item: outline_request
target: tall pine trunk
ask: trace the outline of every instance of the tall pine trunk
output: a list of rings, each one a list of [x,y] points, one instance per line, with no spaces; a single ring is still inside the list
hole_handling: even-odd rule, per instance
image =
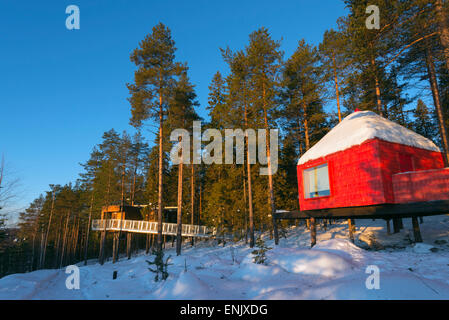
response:
[[[245,172],[245,168],[246,167],[242,166],[242,178],[243,182],[244,200],[244,227],[245,233],[244,231],[245,239],[245,244],[247,244],[248,240],[248,227],[247,208],[247,196],[246,185]]]
[[[52,202],[51,207],[49,220],[46,233],[43,247],[41,251],[40,268],[42,268],[45,266],[46,252],[47,247],[48,243],[48,238],[50,230],[54,208],[55,194],[54,190],[52,193]]]
[[[304,117],[303,122],[305,138],[305,145],[306,151],[310,148],[309,129],[308,122],[307,105],[304,103],[302,104],[303,108],[303,115]]]
[[[75,224],[73,234],[72,243],[71,248],[72,246],[71,253],[71,263],[77,261],[77,253],[78,245],[79,233],[80,217],[77,217],[79,218],[75,220]]]
[[[375,84],[375,88],[376,100],[377,111],[379,115],[383,116],[382,107],[381,97],[380,86],[378,76],[376,63],[374,58],[373,56],[370,60],[371,65]]]
[[[68,233],[68,227],[70,215],[70,211],[68,211],[66,219],[66,223],[65,225],[63,238],[62,243],[61,253],[60,258],[59,268],[62,268],[63,265],[65,252],[67,239]]]
[[[201,223],[202,211],[202,184],[200,179],[199,190],[199,202],[198,206],[199,204],[198,213],[198,225],[202,224]]]
[[[245,127],[246,130],[245,135],[246,148],[247,154],[246,160],[247,166],[247,172],[248,194],[248,199],[249,217],[248,215],[249,223],[249,229],[250,247],[253,248],[255,244],[254,229],[254,222],[253,209],[252,194],[251,171],[251,162],[249,144],[249,138],[247,130],[248,128],[248,122],[247,107],[245,103],[244,115]]]
[[[93,191],[92,191],[90,207],[89,212],[88,222],[86,232],[85,246],[84,259],[84,265],[87,265],[88,252],[89,238],[90,229],[91,225],[91,221],[93,206],[94,195]]]
[[[303,110],[303,114],[304,118],[303,120],[305,139],[305,145],[306,153],[308,149],[309,151],[310,145],[309,132],[308,119],[307,106],[305,102],[302,103]],[[315,230],[315,223],[316,225],[315,219],[307,219],[306,221],[307,229],[314,230]]]
[[[276,220],[274,219],[276,211],[274,192],[273,183],[273,179],[271,161],[270,138],[270,133],[269,129],[267,109],[265,97],[266,95],[265,88],[263,88],[264,112],[264,121],[266,137],[266,153],[267,157],[268,175],[268,181],[269,195],[271,211],[272,222],[273,226],[272,229],[275,234],[275,241],[278,245],[277,241],[278,237],[277,235]]]
[[[192,161],[191,168],[191,225],[194,225],[194,213],[195,205],[194,207],[195,201],[195,171],[193,162]],[[192,237],[191,240],[191,244],[193,247],[194,243],[194,237]]]
[[[114,254],[113,261],[114,263],[119,260],[120,245],[120,241],[122,233],[123,223],[123,217],[125,213],[125,208],[124,210],[125,204],[125,183],[126,163],[127,159],[126,155],[126,151],[124,151],[125,153],[122,158],[123,162],[122,169],[121,190],[121,210],[122,212],[120,216],[120,229],[119,229],[117,245],[116,250]]]
[[[337,105],[339,122],[341,122],[342,119],[341,114],[340,101],[339,92],[339,88],[337,72],[337,68],[334,54],[332,54],[333,66],[334,76],[334,80],[336,95]]]
[[[157,219],[158,223],[157,244],[157,250],[162,252],[162,224],[163,202],[163,109],[162,98],[162,94],[160,91],[159,96],[159,148],[158,171],[158,215]]]
[[[59,256],[60,248],[61,232],[63,221],[63,217],[61,217],[59,222],[59,226],[57,232],[57,237],[55,249],[54,265],[54,269],[58,267]]]
[[[135,162],[135,164],[133,172],[133,178],[131,192],[131,206],[134,206],[135,198],[136,187],[137,173],[139,162],[138,156],[140,151],[140,147],[136,152],[136,155],[134,160]]]
[[[444,151],[443,156],[445,167],[449,167],[449,148],[447,132],[444,116],[440,99],[440,95],[437,81],[435,68],[432,55],[428,44],[426,47],[426,62],[429,80],[433,98],[438,120],[440,132],[440,135]]]
[[[35,250],[35,242],[37,233],[38,225],[36,222],[36,226],[32,236],[32,245],[31,262],[31,270],[29,271],[33,271],[34,270],[34,266]]]
[[[443,1],[441,0],[435,0],[435,11],[438,22],[440,41],[443,48],[443,55],[445,60],[446,68],[449,72],[449,28],[447,18],[447,11],[445,14],[444,10]]]
[[[182,234],[182,203],[183,181],[183,167],[182,154],[181,157],[181,161],[178,166],[178,182],[177,203],[177,225],[176,246],[176,253],[178,256],[181,254]]]

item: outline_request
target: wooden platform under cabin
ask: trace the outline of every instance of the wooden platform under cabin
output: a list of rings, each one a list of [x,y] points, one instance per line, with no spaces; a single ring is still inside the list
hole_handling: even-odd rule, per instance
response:
[[[437,200],[435,201],[429,201],[395,204],[385,204],[365,206],[351,207],[332,208],[311,210],[279,212],[274,215],[274,219],[307,219],[311,218],[322,219],[382,219],[405,218],[420,216],[427,216],[434,215],[449,214],[449,200]]]
[[[418,221],[418,217],[437,215],[449,214],[449,200],[437,200],[433,201],[425,201],[408,203],[386,204],[352,207],[331,208],[310,210],[277,212],[273,217],[275,243],[279,244],[279,235],[277,221],[285,219],[310,219],[310,224],[311,246],[313,247],[316,243],[316,219],[348,219],[349,238],[354,242],[354,234],[355,230],[354,223],[354,219],[385,219],[387,222],[387,232],[390,233],[390,220],[393,221],[394,232],[399,232],[402,218],[411,218],[412,220],[415,242],[422,242],[422,238]]]

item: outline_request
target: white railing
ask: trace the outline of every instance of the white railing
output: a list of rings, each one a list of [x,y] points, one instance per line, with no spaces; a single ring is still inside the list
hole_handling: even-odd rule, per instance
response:
[[[100,231],[104,230],[109,231],[118,231],[142,233],[146,233],[157,234],[158,232],[157,228],[159,223],[153,222],[134,220],[107,219],[105,220],[92,220],[92,230],[96,231]],[[213,231],[205,226],[182,224],[182,236],[209,237],[213,235]],[[173,223],[162,223],[162,234],[169,235],[176,235],[177,231],[177,224]]]

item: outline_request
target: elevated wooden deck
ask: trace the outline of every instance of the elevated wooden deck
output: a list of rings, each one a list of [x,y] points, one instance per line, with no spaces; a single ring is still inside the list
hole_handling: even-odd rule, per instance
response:
[[[349,238],[354,241],[353,234],[355,230],[353,224],[354,219],[383,219],[387,220],[387,230],[389,230],[389,222],[392,218],[394,224],[399,218],[411,218],[412,220],[414,237],[416,242],[422,242],[421,234],[417,217],[436,215],[449,214],[449,200],[437,200],[433,201],[425,201],[409,203],[387,204],[353,207],[348,207],[321,209],[311,210],[278,212],[273,215],[273,220],[275,243],[278,244],[279,240],[277,221],[284,219],[310,219],[311,226],[310,229],[312,248],[316,243],[316,219],[348,219]]]
[[[366,206],[352,207],[333,208],[312,210],[296,211],[279,212],[274,215],[274,219],[307,219],[311,218],[326,219],[381,219],[406,218],[420,216],[427,216],[434,215],[449,214],[449,200],[438,200],[434,201],[429,201],[395,204],[386,204]]]
[[[100,219],[92,221],[92,231],[117,231],[150,234],[158,234],[158,223],[139,220],[131,220],[109,219],[103,220]],[[210,237],[215,236],[213,230],[204,226],[184,224],[182,226],[182,236],[191,237]],[[176,235],[177,229],[177,224],[173,223],[162,223],[162,234],[167,235]]]

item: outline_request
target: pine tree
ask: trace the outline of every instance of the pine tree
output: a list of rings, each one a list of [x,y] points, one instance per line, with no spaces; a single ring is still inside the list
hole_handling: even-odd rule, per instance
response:
[[[443,107],[444,118],[445,122],[447,128],[449,128],[449,74],[449,70],[448,70],[444,67],[446,66],[440,65],[439,70],[439,77],[438,75],[439,81],[439,87],[441,98],[441,103]]]
[[[200,105],[196,100],[196,96],[193,85],[190,82],[185,71],[181,76],[175,87],[169,114],[167,121],[170,128],[173,129],[185,129],[189,131],[189,135],[193,137],[193,121],[198,120],[199,116],[195,112],[194,107]],[[180,155],[181,161],[178,165],[177,216],[177,224],[176,247],[177,256],[181,254],[182,234],[182,211],[183,203],[182,199],[183,189],[183,163],[182,159],[187,155]],[[180,140],[177,142],[181,142],[181,136]]]
[[[253,260],[255,262],[253,263],[266,265],[267,264],[266,262],[267,258],[266,256],[266,252],[272,249],[271,247],[267,247],[263,239],[262,238],[258,238],[256,242],[256,247],[258,248],[257,250],[253,250],[252,253],[254,255]]]
[[[6,248],[6,246],[5,241],[7,236],[6,229],[6,215],[2,214],[0,214],[0,253],[3,253]],[[0,275],[1,277],[1,272]]]
[[[135,73],[135,84],[127,84],[131,95],[129,99],[131,106],[131,110],[132,114],[131,123],[139,128],[143,121],[149,119],[156,119],[159,121],[158,144],[158,232],[157,240],[158,249],[162,251],[162,223],[163,201],[163,182],[164,152],[163,147],[164,129],[164,121],[167,111],[168,106],[177,78],[185,68],[182,64],[175,62],[175,44],[171,37],[170,29],[161,23],[153,27],[152,33],[146,36],[144,40],[140,42],[139,48],[135,49],[131,55],[131,61],[135,63],[138,69]]]
[[[283,114],[287,129],[297,140],[300,143],[298,153],[300,155],[311,147],[313,143],[319,140],[327,130],[326,118],[322,108],[323,94],[324,89],[321,85],[322,74],[322,70],[319,66],[319,56],[316,48],[306,44],[304,40],[298,42],[298,47],[291,57],[286,61],[283,72],[283,82],[284,90],[283,92],[284,104]],[[315,223],[314,219],[310,219],[314,228]]]
[[[419,98],[417,102],[416,108],[414,112],[415,121],[413,123],[413,130],[418,133],[431,140],[435,140],[437,133],[435,129],[436,125],[431,113],[425,103]]]
[[[300,155],[306,151],[324,135],[328,131],[326,120],[326,116],[323,110],[323,103],[324,89],[321,84],[322,76],[322,70],[319,66],[319,57],[316,48],[306,44],[304,40],[298,42],[298,47],[291,57],[286,61],[283,73],[283,92],[284,106],[282,111],[284,120],[288,130],[296,137],[296,141],[305,143],[298,146],[298,154]]]
[[[39,238],[43,238],[38,235],[43,234],[43,219],[42,215],[45,199],[42,195],[34,200],[27,209],[23,212],[19,213],[19,224],[20,232],[19,234],[21,239],[29,239],[30,241],[31,252],[29,253],[29,257],[27,265],[27,270],[32,271],[40,267],[39,262],[39,257],[42,252],[42,245],[38,245]]]
[[[251,103],[253,104],[256,116],[261,118],[261,122],[266,134],[266,147],[268,178],[268,189],[269,201],[271,209],[271,216],[274,217],[276,212],[275,195],[273,181],[272,158],[270,154],[270,128],[276,123],[275,112],[278,107],[279,85],[278,81],[281,69],[283,53],[280,49],[280,42],[272,39],[271,36],[266,28],[262,28],[250,34],[250,41],[246,49],[247,60],[249,64],[251,91]],[[273,218],[273,225],[276,222]],[[278,239],[277,234],[274,238]]]
[[[416,84],[426,79],[429,84],[429,88],[432,95],[438,122],[439,130],[439,136],[444,152],[444,157],[445,165],[449,164],[449,141],[445,116],[444,108],[442,104],[440,89],[438,83],[438,76],[437,72],[441,67],[443,61],[439,59],[441,48],[441,44],[436,37],[439,33],[440,27],[436,13],[428,2],[422,2],[417,0],[410,3],[410,11],[414,12],[413,18],[402,28],[403,41],[410,44],[405,47],[398,60],[401,74],[404,74],[406,79],[414,79]]]
[[[447,13],[449,9],[449,4],[447,1],[439,0],[434,0],[434,3],[433,3],[435,15],[438,26],[439,36],[441,45],[443,49],[443,55],[447,71],[449,69],[449,25],[448,20]]]
[[[123,209],[126,203],[126,189],[125,182],[127,174],[128,160],[131,155],[131,139],[129,135],[124,131],[121,136],[117,150],[118,156],[118,161],[117,165],[119,169],[120,175],[120,205]],[[123,222],[123,215],[121,215],[120,220],[120,229],[118,233],[118,239],[117,243],[115,247],[116,250],[113,254],[113,263],[119,260],[120,244],[120,240],[122,232]]]
[[[348,39],[347,55],[351,64],[351,73],[346,86],[350,97],[348,102],[352,102],[357,107],[361,109],[372,109],[384,117],[388,117],[388,110],[384,100],[386,91],[384,83],[387,78],[387,72],[386,68],[391,57],[398,53],[398,39],[395,28],[403,23],[403,13],[406,8],[406,2],[397,1],[379,0],[372,2],[353,0],[344,0],[350,12],[348,16],[343,18],[339,19],[339,24],[345,38]],[[367,18],[366,9],[368,5],[377,5],[381,14],[381,24],[380,29],[367,29],[365,22]]]
[[[227,114],[233,115],[231,117],[227,116],[220,121],[232,126],[245,128],[245,145],[246,155],[245,159],[246,171],[246,182],[245,179],[245,168],[242,168],[244,193],[247,193],[248,219],[248,223],[246,223],[246,214],[245,217],[245,237],[249,232],[250,243],[250,247],[253,247],[255,243],[254,230],[253,186],[253,180],[251,166],[253,160],[250,156],[249,140],[248,129],[255,125],[255,113],[253,104],[251,102],[250,90],[251,86],[250,79],[251,75],[249,62],[247,57],[243,51],[239,51],[235,53],[228,49],[222,51],[223,57],[230,67],[231,73],[227,79],[227,84],[228,90],[226,107],[229,108]],[[246,205],[244,211],[246,212]]]
[[[144,173],[143,175],[145,159],[148,159],[149,150],[148,143],[144,139],[140,131],[137,131],[132,138],[132,141],[130,151],[130,162],[131,178],[130,199],[131,205],[147,203],[143,193],[144,191]]]
[[[51,191],[51,206],[49,215],[49,219],[47,225],[46,231],[42,245],[41,250],[41,255],[39,261],[39,268],[43,268],[45,266],[46,252],[48,242],[48,238],[54,212],[54,205],[56,193],[59,187],[59,186],[50,185]]]
[[[321,63],[323,70],[323,78],[327,83],[331,83],[330,96],[335,98],[337,106],[337,111],[339,122],[342,120],[341,103],[341,94],[342,78],[345,77],[348,67],[346,52],[347,40],[342,32],[339,32],[332,29],[325,31],[322,42],[319,46],[319,52]]]
[[[145,260],[150,265],[155,265],[156,269],[148,268],[151,272],[155,273],[155,278],[153,279],[157,282],[161,280],[163,281],[167,279],[169,275],[168,272],[168,266],[172,264],[169,263],[171,256],[167,257],[167,258],[164,262],[164,254],[162,250],[157,250],[155,253],[155,257],[154,261]]]
[[[226,100],[227,99],[226,94],[226,83],[222,76],[220,72],[217,71],[214,75],[210,85],[209,84],[208,104],[205,109],[209,111],[210,121],[210,127],[220,129],[224,128],[223,118],[229,114],[227,109]]]

